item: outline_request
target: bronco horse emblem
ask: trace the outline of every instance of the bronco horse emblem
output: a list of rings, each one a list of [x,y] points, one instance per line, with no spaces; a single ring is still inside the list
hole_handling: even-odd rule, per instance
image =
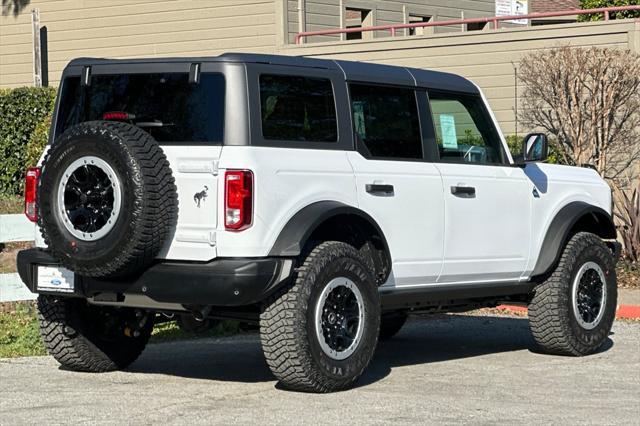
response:
[[[194,203],[195,201],[198,208],[199,208],[203,200],[204,202],[208,195],[207,190],[208,192],[208,187],[204,185],[204,189],[202,191],[198,192],[194,195]]]

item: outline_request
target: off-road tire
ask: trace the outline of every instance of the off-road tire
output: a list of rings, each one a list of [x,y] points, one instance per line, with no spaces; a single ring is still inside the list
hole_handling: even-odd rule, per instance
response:
[[[177,192],[169,163],[161,148],[151,135],[135,126],[117,122],[95,121],[80,124],[71,128],[58,138],[48,151],[43,162],[38,194],[39,223],[45,241],[54,257],[69,269],[81,275],[93,277],[126,276],[142,270],[154,260],[177,222]],[[100,239],[88,241],[77,238],[65,228],[57,194],[66,169],[75,161],[85,156],[94,156],[103,160],[113,168],[122,186],[122,204],[112,229]]]
[[[74,298],[58,298],[40,295],[37,304],[41,336],[48,351],[64,368],[75,371],[92,372],[106,372],[125,368],[137,359],[147,344],[153,327],[153,316],[148,314],[137,317],[134,310],[126,308],[108,308],[89,305],[84,299]],[[108,323],[100,321],[106,311],[112,320]]]
[[[380,301],[376,283],[367,262],[355,248],[345,243],[331,241],[320,244],[311,251],[297,271],[297,275],[292,284],[269,299],[263,308],[260,321],[261,342],[267,364],[282,386],[292,390],[323,393],[347,389],[357,380],[371,360],[377,344],[380,319]],[[338,277],[347,277],[354,282],[363,296],[364,306],[363,334],[353,353],[344,360],[336,360],[327,356],[320,346],[316,333],[314,316],[317,303],[322,291],[331,280]]]
[[[383,314],[381,318],[379,340],[388,340],[395,336],[402,328],[406,322],[408,318],[407,314],[403,312],[398,312],[396,313]]]
[[[598,350],[607,339],[615,317],[617,294],[615,263],[611,250],[605,245],[599,237],[590,233],[582,232],[573,236],[566,245],[556,269],[546,281],[536,287],[528,311],[530,329],[537,344],[544,352],[561,355],[580,356],[590,354]],[[595,262],[604,272],[606,279],[606,297],[604,303],[604,313],[599,323],[592,329],[586,329],[580,325],[574,313],[572,301],[572,284],[579,270],[587,262]]]

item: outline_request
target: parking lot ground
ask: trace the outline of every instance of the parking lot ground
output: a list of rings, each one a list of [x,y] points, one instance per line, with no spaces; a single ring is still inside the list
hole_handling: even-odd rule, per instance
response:
[[[327,395],[300,394],[279,389],[263,360],[257,335],[251,335],[150,345],[141,358],[126,371],[103,374],[77,373],[61,370],[51,357],[41,357],[0,360],[0,424],[40,423],[47,424],[76,422],[96,424],[149,423],[212,424],[374,424],[407,423],[486,424],[618,424],[639,425],[640,419],[640,323],[616,322],[610,339],[601,352],[583,359],[537,354],[525,318],[511,317],[449,315],[414,319],[392,340],[381,344],[371,365],[353,390]]]

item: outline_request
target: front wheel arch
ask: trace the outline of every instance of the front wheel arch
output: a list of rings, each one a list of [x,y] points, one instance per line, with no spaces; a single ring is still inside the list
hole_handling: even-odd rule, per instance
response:
[[[541,277],[549,274],[559,262],[562,251],[572,236],[580,232],[588,232],[594,234],[603,239],[616,239],[617,233],[611,215],[601,208],[582,202],[572,202],[560,209],[547,229],[537,260],[532,276]]]

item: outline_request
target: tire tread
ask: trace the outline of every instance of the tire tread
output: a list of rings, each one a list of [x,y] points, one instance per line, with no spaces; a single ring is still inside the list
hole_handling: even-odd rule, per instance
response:
[[[39,296],[37,302],[37,310],[42,340],[49,354],[53,356],[62,366],[73,371],[92,372],[106,372],[124,368],[137,359],[142,352],[150,336],[150,331],[137,339],[136,343],[127,347],[125,359],[116,361],[95,346],[82,332],[74,329],[73,321],[75,303],[79,300],[65,299],[58,299],[45,296]]]
[[[315,280],[315,275],[333,259],[340,256],[349,257],[367,266],[366,261],[356,249],[344,242],[328,241],[319,244],[309,253],[304,262],[297,270],[297,275],[294,283],[273,295],[265,304],[260,317],[260,337],[265,358],[269,367],[278,380],[289,389],[308,392],[324,393],[349,388],[361,374],[364,368],[352,377],[342,380],[330,379],[324,376],[317,367],[310,352],[307,336],[298,327],[308,308],[310,289],[305,283]]]
[[[570,295],[572,274],[573,268],[580,253],[590,247],[597,247],[608,252],[607,248],[597,235],[585,232],[580,232],[573,236],[569,241],[563,251],[557,267],[547,279],[536,287],[528,311],[530,329],[535,340],[539,347],[548,353],[562,355],[581,356],[592,352],[598,348],[585,344],[578,339],[571,327],[570,318],[572,308]],[[607,297],[615,297],[614,293]]]

